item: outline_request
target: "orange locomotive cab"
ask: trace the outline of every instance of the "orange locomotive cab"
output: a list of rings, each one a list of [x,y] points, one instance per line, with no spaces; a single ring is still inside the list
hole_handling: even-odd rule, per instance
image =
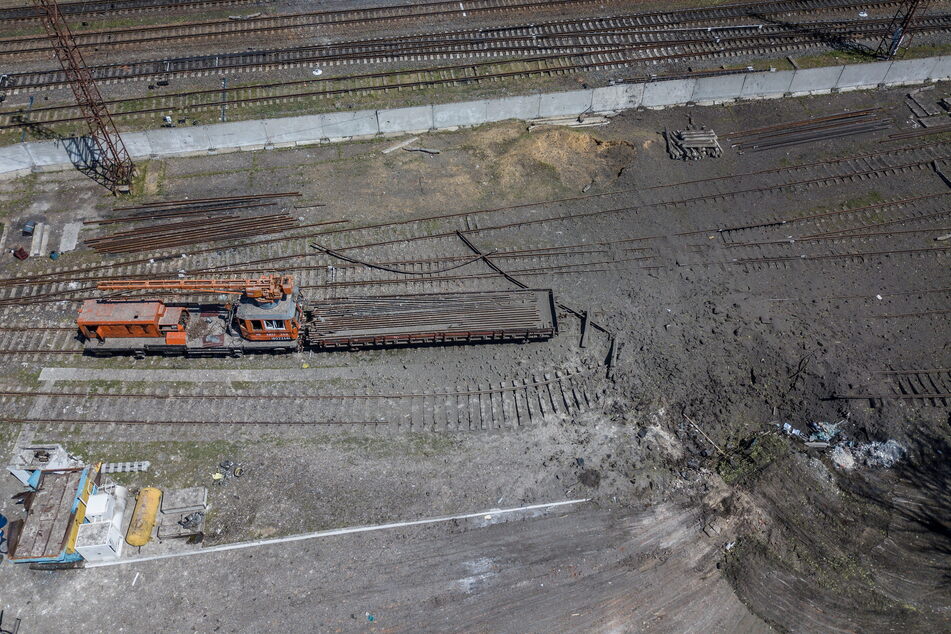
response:
[[[303,319],[303,310],[295,294],[291,293],[276,301],[269,303],[258,302],[246,297],[242,297],[235,310],[235,317],[241,336],[250,341],[292,341],[298,338],[300,326]]]

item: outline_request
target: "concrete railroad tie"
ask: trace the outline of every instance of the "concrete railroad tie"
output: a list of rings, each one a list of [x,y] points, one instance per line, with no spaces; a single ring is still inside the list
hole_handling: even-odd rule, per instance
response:
[[[117,473],[140,472],[148,471],[150,465],[150,461],[138,461],[136,462],[130,462],[108,463],[103,464],[101,471],[103,473]]]

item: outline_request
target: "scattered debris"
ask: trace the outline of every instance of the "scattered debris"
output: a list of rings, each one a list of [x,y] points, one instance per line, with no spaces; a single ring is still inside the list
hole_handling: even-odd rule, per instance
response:
[[[246,15],[229,15],[228,18],[229,20],[238,21],[251,20],[262,16],[262,12],[257,12],[252,14]]]
[[[440,154],[440,151],[436,149],[424,148],[417,148],[403,147],[402,150],[410,152],[419,152],[428,154],[432,155],[436,155]]]
[[[204,513],[200,511],[196,511],[186,515],[176,523],[186,529],[195,529],[200,526],[204,519]]]
[[[893,439],[885,442],[875,442],[858,444],[846,443],[838,445],[833,448],[831,455],[833,462],[837,467],[847,470],[851,470],[860,465],[869,468],[880,468],[887,469],[892,467],[904,457],[905,449]]]
[[[810,427],[813,431],[809,436],[809,442],[830,442],[834,437],[840,433],[839,427],[846,421],[842,420],[837,423],[821,422],[810,423]]]
[[[243,474],[243,468],[241,465],[230,460],[225,460],[219,463],[217,471],[211,476],[215,484],[223,484],[225,479],[234,477],[235,478],[240,478]]]
[[[792,427],[792,425],[788,423],[783,423],[782,428],[784,433],[788,435],[797,437],[798,438],[805,439],[804,433],[800,430],[796,428]]]

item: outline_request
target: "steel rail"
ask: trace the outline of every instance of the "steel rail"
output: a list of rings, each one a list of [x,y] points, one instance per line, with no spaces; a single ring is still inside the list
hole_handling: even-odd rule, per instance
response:
[[[77,424],[98,425],[173,425],[177,426],[186,425],[233,425],[250,426],[254,425],[269,426],[324,426],[347,425],[388,425],[391,421],[255,421],[239,420],[217,421],[194,420],[178,421],[151,421],[124,419],[99,420],[79,419],[14,418],[1,418],[0,423],[17,424],[29,423],[34,424],[66,424],[73,425]]]
[[[645,38],[650,36],[667,38],[632,42],[650,48],[673,44],[711,42],[709,26],[690,27],[676,31],[651,29],[636,25],[603,27],[594,24],[631,20],[623,16],[545,23],[501,28],[453,31],[429,35],[414,35],[336,42],[329,44],[246,51],[232,53],[102,64],[89,67],[95,78],[110,82],[155,77],[167,78],[182,75],[202,74],[209,71],[219,72],[291,67],[312,64],[361,63],[412,58],[458,56],[465,54],[474,56],[532,51],[532,52],[575,51],[605,48],[605,43],[596,44],[593,38]],[[58,87],[68,82],[61,70],[53,69],[8,74],[8,91]],[[789,27],[759,24],[718,27],[717,39],[726,39],[732,31],[748,31],[755,27],[760,35],[790,35]],[[831,35],[858,23],[868,29],[886,24],[888,20],[839,20],[814,23],[813,31],[820,29]],[[693,30],[707,37],[698,39],[687,34]]]
[[[235,245],[230,248],[249,247],[290,239],[303,239],[351,232],[393,228],[398,226],[494,213],[608,197],[638,192],[638,187],[607,192],[459,212],[337,229],[311,234],[264,240],[242,245]],[[947,145],[944,141],[848,157],[839,158],[742,173],[721,177],[678,182],[650,187],[646,189],[678,187],[688,184],[743,178],[769,173],[791,172],[830,165],[845,164],[859,160],[896,156],[929,148]],[[0,288],[19,285],[70,282],[74,277],[55,277],[74,274],[88,274],[96,271],[179,258],[180,254],[172,256],[160,256],[156,258],[142,258],[81,268],[65,269],[53,272],[0,279]],[[853,171],[846,174],[824,177],[792,183],[798,184],[850,178],[860,173]],[[220,250],[220,246],[186,252],[187,257]],[[337,224],[346,221],[330,221],[298,226],[303,228]],[[949,195],[942,193],[904,199],[909,202],[925,198]],[[657,206],[681,204],[683,199],[651,204]],[[934,157],[901,166],[929,164]],[[708,197],[726,197],[733,194],[728,192],[713,194]],[[635,209],[630,206],[606,211],[617,212]],[[548,221],[579,216],[559,216],[543,219]],[[355,248],[376,246],[377,242],[352,247]],[[454,236],[455,232],[447,232],[434,237]],[[896,168],[885,166],[877,170],[885,172]],[[732,227],[721,231],[732,231],[746,227]],[[770,186],[751,191],[764,191],[774,188]],[[413,237],[413,239],[428,239],[430,235]],[[703,229],[701,233],[714,232],[717,229]],[[881,205],[896,204],[901,201],[892,201]],[[827,214],[817,214],[806,218],[816,217]],[[499,226],[509,227],[511,223]],[[752,190],[741,190],[746,193]]]
[[[951,246],[946,247],[920,248],[847,253],[839,254],[809,255],[782,256],[758,258],[751,258],[737,259],[724,262],[730,264],[743,265],[774,262],[784,262],[795,261],[804,262],[820,260],[882,256],[905,254],[916,254],[931,253],[935,254],[946,253],[951,250]]]
[[[828,398],[835,400],[890,400],[894,399],[903,400],[936,399],[944,399],[951,398],[951,393],[945,392],[943,393],[902,394],[861,394],[833,395]]]
[[[644,45],[604,48],[592,53],[557,54],[419,69],[361,74],[315,80],[301,80],[234,87],[223,90],[211,89],[145,97],[106,100],[105,104],[114,110],[113,117],[129,117],[177,111],[182,112],[231,106],[236,107],[264,102],[284,101],[413,88],[430,87],[510,78],[549,75],[608,67],[628,66],[635,63],[658,62],[708,57],[768,50],[776,52],[789,49],[782,36],[764,36],[729,40],[713,45],[707,41],[699,45],[703,50],[637,57],[631,54],[641,50],[656,50],[658,46]],[[29,125],[53,125],[80,121],[81,117],[64,117],[42,120],[38,118],[54,112],[75,110],[75,105],[65,104],[32,109],[29,114],[30,120],[24,119],[22,110],[0,112],[0,117],[23,119],[0,125],[0,129],[14,129]],[[427,75],[428,79],[315,90],[259,96],[237,97],[237,93],[289,88],[295,86],[321,86],[335,83],[399,78],[412,75],[417,77]],[[185,103],[121,111],[122,104],[138,105],[144,101],[186,101]],[[795,48],[817,42],[817,36],[792,34],[789,39],[797,40],[788,45]],[[938,27],[918,26],[922,30],[951,28],[951,16],[947,16]],[[516,64],[524,65],[520,69],[471,74]],[[186,103],[189,99],[212,95],[217,100]],[[445,77],[445,73],[462,72],[460,76]],[[234,96],[221,100],[221,94]],[[525,64],[538,66],[524,68]]]
[[[180,0],[173,2],[166,0],[84,0],[77,2],[66,2],[58,3],[59,9],[63,15],[123,14],[163,10],[164,11],[180,9],[197,9],[216,6],[228,6],[259,3],[259,0]],[[33,7],[25,6],[23,7],[5,7],[0,10],[0,24],[39,20],[40,16]]]
[[[117,37],[138,33],[161,33],[162,35],[138,40],[134,43],[215,37],[244,36],[254,33],[273,33],[291,29],[326,26],[322,20],[325,12],[269,16],[240,21],[226,20],[215,20],[134,27],[97,31],[76,32],[77,44],[82,47],[124,44]],[[686,9],[675,11],[633,14],[645,25],[667,26],[701,21],[706,22],[747,17],[752,9],[758,15],[776,15],[822,11],[843,11],[857,8],[880,7],[884,8],[900,4],[894,1],[866,2],[823,0],[795,0],[783,2],[738,4],[711,8]],[[539,2],[516,2],[504,7],[509,11],[522,11],[572,5],[599,4],[601,0],[546,0]],[[470,0],[471,8],[454,3],[445,3],[450,8],[417,14],[413,18],[453,17],[478,12],[478,0]],[[335,21],[334,26],[346,24],[365,26],[378,22],[392,21],[394,16],[381,17],[365,17]],[[42,36],[23,36],[16,38],[0,39],[0,46],[12,42],[43,42]],[[28,52],[43,52],[50,47],[38,47]],[[499,11],[497,6],[482,10],[486,12]],[[184,31],[191,28],[192,32],[167,33],[171,30]],[[214,29],[218,31],[201,32],[202,28]],[[633,16],[611,16],[616,18]]]
[[[594,370],[587,370],[563,374],[551,379],[527,381],[520,385],[502,386],[495,388],[472,390],[374,394],[370,393],[354,394],[331,394],[324,392],[317,394],[310,392],[299,394],[244,394],[240,393],[194,394],[169,393],[165,394],[133,393],[75,392],[34,391],[30,390],[0,390],[0,397],[9,397],[104,398],[110,399],[129,398],[187,400],[215,398],[228,399],[236,398],[286,400],[396,400],[408,398],[466,396],[495,394],[521,391],[526,387],[537,387],[559,383],[571,378],[591,374]]]

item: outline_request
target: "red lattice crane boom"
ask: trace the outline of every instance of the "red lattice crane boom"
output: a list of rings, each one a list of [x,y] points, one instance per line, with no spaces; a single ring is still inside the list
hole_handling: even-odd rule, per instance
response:
[[[134,165],[105,105],[101,94],[85,62],[68,25],[63,17],[55,0],[32,0],[39,14],[53,46],[58,60],[74,93],[78,105],[89,129],[93,155],[87,159],[91,168],[113,192],[129,192],[134,171]]]
[[[925,12],[930,4],[930,0],[907,0],[901,3],[896,13],[892,19],[876,51],[876,56],[882,59],[891,59],[903,48],[908,46],[910,41],[909,28],[913,23],[917,16]]]

